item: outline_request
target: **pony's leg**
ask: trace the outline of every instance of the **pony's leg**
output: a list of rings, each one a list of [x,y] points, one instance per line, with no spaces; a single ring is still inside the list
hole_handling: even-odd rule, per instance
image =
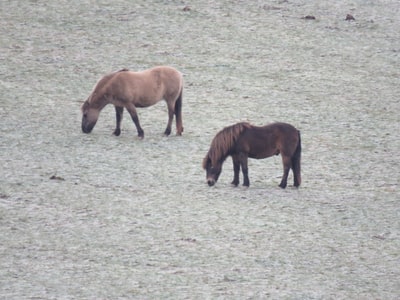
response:
[[[140,125],[138,117],[135,106],[133,104],[129,104],[126,108],[130,114],[133,121],[137,129],[138,135],[141,138],[145,137],[144,136],[144,132]]]
[[[287,184],[287,180],[288,176],[291,166],[291,158],[288,156],[286,156],[282,155],[283,168],[284,170],[281,182],[279,185],[279,187],[284,188],[282,189],[286,188]]]
[[[294,154],[293,155],[291,159],[292,161],[292,168],[294,180],[294,186],[296,187],[300,186],[301,182],[301,143],[300,132],[298,132],[299,140]]]
[[[171,132],[171,128],[173,120],[174,114],[174,104],[170,101],[167,102],[168,112],[168,119],[167,126],[164,133],[165,136],[169,136]]]
[[[115,106],[116,118],[116,127],[113,133],[115,136],[119,136],[121,132],[121,123],[123,115],[123,107]]]
[[[240,154],[239,155],[239,160],[241,167],[243,175],[243,186],[249,187],[250,184],[248,174],[248,157],[246,154],[242,153]]]
[[[175,112],[176,124],[177,135],[182,135],[183,130],[184,130],[183,126],[182,117],[182,88],[180,92],[180,93],[177,100],[176,99],[174,111]]]
[[[294,180],[294,187],[299,187],[301,183],[301,180],[300,169],[299,165],[295,167],[294,168],[293,159],[292,161],[292,168]]]
[[[232,156],[233,165],[234,175],[233,181],[230,183],[236,187],[237,185],[238,187],[239,182],[240,164],[240,163],[237,156],[235,155],[236,156]]]

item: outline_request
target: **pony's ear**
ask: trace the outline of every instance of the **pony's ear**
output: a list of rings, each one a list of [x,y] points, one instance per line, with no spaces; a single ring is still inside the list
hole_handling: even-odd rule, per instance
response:
[[[82,112],[87,104],[88,106],[87,102],[88,104],[88,100],[84,100],[86,101],[77,101],[82,103],[80,107],[80,108]]]
[[[80,106],[81,111],[83,106],[83,105],[85,101],[83,100],[75,100],[75,102],[82,104]]]

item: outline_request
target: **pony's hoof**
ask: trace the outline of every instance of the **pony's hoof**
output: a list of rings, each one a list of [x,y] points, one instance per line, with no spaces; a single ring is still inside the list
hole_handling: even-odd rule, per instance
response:
[[[139,130],[138,133],[138,135],[139,139],[143,139],[144,137],[144,131],[143,130]]]
[[[279,184],[279,187],[283,189],[287,188],[286,187],[286,184]]]
[[[121,134],[121,130],[119,129],[115,129],[115,132],[114,130],[113,135],[118,136]]]
[[[171,132],[171,131],[172,130],[167,128],[164,133],[165,136],[169,136]]]

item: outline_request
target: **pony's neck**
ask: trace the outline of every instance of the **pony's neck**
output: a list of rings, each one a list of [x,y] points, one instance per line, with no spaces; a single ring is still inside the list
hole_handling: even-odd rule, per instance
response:
[[[222,164],[230,154],[231,150],[230,152],[231,149],[225,149],[221,147],[217,147],[216,149],[212,149],[212,150],[209,154],[212,164],[215,165],[219,163],[221,163]]]
[[[99,97],[94,91],[89,101],[92,107],[97,109],[100,110],[101,110],[109,103],[106,97],[106,95],[102,94]]]
[[[243,123],[238,123],[234,125],[226,127],[217,134],[214,138],[211,144],[210,149],[210,157],[214,165],[218,162],[222,162],[229,156],[230,156],[238,138],[246,129],[250,128],[250,124],[245,122],[241,122]]]

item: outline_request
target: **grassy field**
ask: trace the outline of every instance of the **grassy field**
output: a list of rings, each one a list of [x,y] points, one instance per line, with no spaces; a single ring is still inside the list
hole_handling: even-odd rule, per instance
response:
[[[0,297],[6,299],[216,299],[398,299],[400,289],[400,242],[399,173],[400,125],[399,121],[400,69],[400,5],[395,1],[245,1],[69,1],[33,1],[1,1],[0,6],[0,143]],[[80,106],[102,75],[118,69],[142,70],[156,65],[171,65],[184,73],[183,136],[162,137],[168,119],[165,103],[137,111],[146,137],[141,141],[127,113],[123,121],[121,137],[112,136],[115,116],[112,106],[104,108],[93,133],[82,134]],[[288,122],[301,130],[303,146],[301,188],[278,188],[282,172],[281,157],[249,161],[250,188],[231,188],[232,164],[228,158],[216,187],[208,188],[201,164],[213,137],[221,128],[239,121],[248,121],[257,125],[278,121]],[[355,21],[345,21],[347,13],[354,15]]]

